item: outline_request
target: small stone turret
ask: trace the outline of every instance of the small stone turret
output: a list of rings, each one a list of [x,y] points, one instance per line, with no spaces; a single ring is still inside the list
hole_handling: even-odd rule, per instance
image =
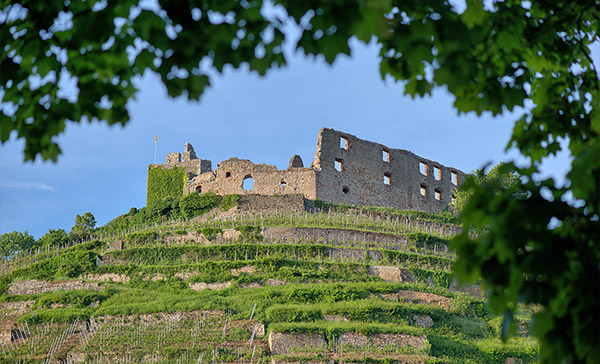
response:
[[[193,146],[189,143],[185,143],[184,151],[183,154],[183,158],[182,160],[183,162],[193,160],[198,158],[194,150]]]
[[[166,164],[173,164],[181,162],[181,154],[179,153],[168,153],[166,157]]]
[[[295,168],[303,168],[304,166],[303,161],[299,155],[294,155],[290,160],[289,164],[288,169]]]

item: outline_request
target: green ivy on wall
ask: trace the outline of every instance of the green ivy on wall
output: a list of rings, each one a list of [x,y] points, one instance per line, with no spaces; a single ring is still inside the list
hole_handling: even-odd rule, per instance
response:
[[[168,197],[173,197],[178,198],[183,196],[184,189],[186,184],[187,178],[184,168],[180,167],[174,167],[167,169],[150,165],[148,168],[147,204],[147,206],[151,206],[156,201]]]

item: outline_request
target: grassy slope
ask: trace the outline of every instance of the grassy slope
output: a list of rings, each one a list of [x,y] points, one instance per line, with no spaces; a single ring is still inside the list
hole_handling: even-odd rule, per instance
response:
[[[6,363],[27,359],[37,362],[54,350],[54,357],[67,357],[76,353],[87,362],[194,362],[198,359],[228,362],[267,362],[271,356],[264,337],[253,339],[255,347],[249,344],[257,323],[265,324],[267,331],[321,333],[328,338],[329,346],[323,349],[303,351],[272,357],[284,361],[327,361],[331,358],[344,361],[403,362],[504,363],[507,357],[520,357],[526,362],[534,362],[537,344],[529,338],[516,336],[505,345],[497,339],[498,323],[485,309],[482,301],[450,290],[452,254],[432,255],[429,244],[447,244],[444,227],[452,219],[432,215],[367,209],[353,215],[343,211],[316,214],[255,216],[223,221],[183,222],[138,229],[134,232],[106,233],[104,239],[24,258],[17,268],[1,279],[0,290],[10,283],[30,279],[53,281],[110,274],[126,282],[100,282],[100,290],[61,291],[21,296],[2,295],[1,302],[35,301],[33,310],[23,315],[8,315],[9,311],[3,312],[3,323],[31,335],[27,340],[17,340],[1,354]],[[265,243],[256,229],[242,227],[255,225],[331,228],[406,234],[409,244],[400,250],[392,250],[375,242],[278,241]],[[413,352],[400,348],[339,348],[334,343],[343,332],[358,332],[368,336],[378,333],[400,333],[426,336],[429,344],[425,351]],[[408,269],[416,279],[414,283],[387,282],[369,273],[369,266],[377,264]],[[383,260],[374,262],[366,255],[358,259],[331,259],[326,249],[336,247],[378,250]],[[189,232],[219,233],[218,229],[234,227],[243,232],[238,240],[213,239],[212,244],[181,238]],[[421,292],[452,299],[447,307],[413,300],[389,299],[399,292]],[[189,286],[200,283],[222,283],[230,286],[223,289],[194,291]],[[414,316],[431,316],[433,327],[418,327]],[[111,240],[124,240],[126,250],[106,251]],[[154,321],[162,313],[188,312],[188,316]],[[96,267],[96,257],[113,263]]]

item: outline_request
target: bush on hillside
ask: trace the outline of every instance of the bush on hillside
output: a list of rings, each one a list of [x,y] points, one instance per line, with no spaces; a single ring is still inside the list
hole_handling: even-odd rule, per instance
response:
[[[261,233],[261,226],[256,226],[247,225],[245,226],[239,226],[234,228],[241,233],[238,239],[241,242],[246,242],[263,241],[264,239]]]
[[[180,199],[176,197],[168,196],[161,199],[157,199],[150,205],[146,208],[145,213],[147,220],[154,221],[161,221],[163,217],[167,220],[180,217]]]
[[[213,192],[209,192],[204,194],[192,193],[187,195],[182,198],[179,204],[180,209],[183,216],[187,218],[192,218],[201,215],[206,212],[210,210],[219,204],[221,200],[221,196],[217,195]]]
[[[237,203],[240,197],[241,196],[236,194],[232,194],[230,195],[224,195],[222,198],[220,206],[223,211],[227,211],[237,205]]]
[[[36,244],[41,247],[58,245],[67,243],[69,239],[68,234],[62,229],[51,229],[39,239]]]

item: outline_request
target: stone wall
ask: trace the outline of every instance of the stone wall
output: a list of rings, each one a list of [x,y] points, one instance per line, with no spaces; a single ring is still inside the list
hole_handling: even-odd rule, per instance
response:
[[[80,289],[99,290],[101,289],[97,283],[78,281],[49,282],[37,280],[25,280],[27,281],[12,282],[9,286],[6,293],[13,295],[24,295],[39,294],[47,292],[62,290],[82,290]]]
[[[218,194],[256,194],[267,195],[300,194],[309,199],[314,199],[316,194],[315,187],[315,172],[312,168],[293,167],[291,162],[289,168],[285,170],[279,170],[274,165],[256,164],[248,160],[231,158],[218,164],[217,170],[199,175],[190,180],[186,189],[187,193],[195,191],[202,193],[212,191]],[[245,179],[247,184],[244,190],[244,183]]]
[[[238,201],[237,212],[240,213],[254,212],[252,213],[270,212],[277,211],[302,213],[306,208],[306,200],[302,194],[288,194],[279,196],[269,195],[256,195],[248,194],[246,195],[242,195]]]
[[[320,351],[327,348],[331,344],[344,347],[372,349],[374,347],[383,350],[388,350],[393,348],[410,347],[417,351],[421,351],[427,348],[428,341],[426,335],[416,336],[401,334],[392,334],[380,333],[367,336],[363,334],[355,332],[345,332],[341,334],[335,343],[328,343],[324,335],[320,333],[281,333],[272,331],[269,335],[268,340],[270,350],[272,355],[290,354],[297,352],[309,352]]]
[[[323,127],[319,133],[315,158],[310,167],[305,168],[301,158],[296,155],[291,158],[288,169],[280,170],[272,165],[256,164],[248,160],[232,158],[219,163],[216,170],[212,170],[211,162],[197,158],[192,146],[187,142],[183,154],[171,153],[167,155],[167,163],[158,167],[167,168],[175,166],[184,167],[189,176],[184,193],[213,191],[218,194],[269,195],[298,194],[312,200],[317,199],[336,204],[345,203],[358,206],[379,206],[419,210],[435,213],[442,211],[451,201],[452,194],[457,185],[464,181],[466,175],[458,170],[416,155],[406,150],[390,148],[380,144],[360,139],[352,135]],[[244,184],[250,180],[254,181],[252,185]]]
[[[327,342],[324,335],[320,333],[280,333],[271,331],[269,334],[268,341],[270,350],[273,355],[287,354],[296,351],[307,351],[324,349],[327,345]]]
[[[29,312],[35,303],[35,301],[31,300],[29,301],[21,301],[0,303],[0,315],[5,319],[17,318]]]
[[[368,266],[368,272],[369,274],[380,278],[385,281],[392,282],[400,282],[413,283],[417,282],[417,278],[414,276],[410,270],[396,267],[386,266]]]
[[[291,227],[269,227],[263,229],[262,233],[266,240],[288,240],[300,242],[300,241],[307,242],[312,241],[323,244],[345,242],[362,242],[366,244],[376,242],[378,246],[388,249],[400,249],[407,246],[409,240],[403,235],[399,234],[370,232],[354,230],[319,228]]]
[[[384,145],[360,139],[352,135],[323,127],[320,132],[313,167],[318,171],[316,184],[317,198],[336,204],[345,203],[358,206],[380,206],[423,211],[437,213],[444,209],[451,200],[451,196],[456,186],[464,181],[465,177],[464,173],[454,168],[444,166],[439,163],[416,155],[406,150],[389,148]],[[425,175],[420,172],[420,162],[424,165]],[[340,167],[341,171],[336,169],[336,164]],[[421,195],[422,187],[425,195]]]
[[[168,153],[166,159],[166,163],[157,165],[162,168],[182,167],[188,175],[191,178],[197,175],[208,172],[212,170],[212,162],[209,160],[204,160],[197,157],[193,147],[190,143],[186,143],[184,148],[183,159],[181,153]]]
[[[340,334],[337,345],[354,348],[369,347],[375,347],[379,349],[388,349],[404,347],[412,347],[414,350],[419,351],[424,350],[427,346],[428,341],[426,335],[419,336],[415,336],[403,334],[376,334],[367,336],[356,332],[348,332]]]

